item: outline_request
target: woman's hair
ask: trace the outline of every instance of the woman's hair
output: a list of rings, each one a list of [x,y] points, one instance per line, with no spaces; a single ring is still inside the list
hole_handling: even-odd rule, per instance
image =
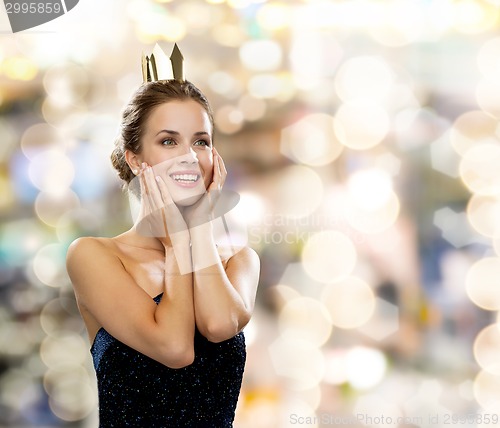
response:
[[[212,126],[212,132],[214,128],[213,114],[207,99],[199,89],[189,81],[181,81],[171,79],[144,83],[135,93],[128,104],[123,111],[120,132],[115,142],[115,147],[111,155],[112,166],[118,171],[118,176],[125,181],[124,188],[128,185],[135,176],[126,161],[125,152],[127,149],[136,154],[140,153],[142,149],[142,138],[146,121],[154,108],[164,103],[171,101],[176,101],[193,100],[197,102],[204,108],[208,115]]]

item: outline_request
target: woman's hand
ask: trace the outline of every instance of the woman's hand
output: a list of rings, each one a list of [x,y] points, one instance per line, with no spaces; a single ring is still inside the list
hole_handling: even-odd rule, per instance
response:
[[[213,156],[213,169],[212,180],[203,196],[194,205],[184,208],[183,215],[188,227],[194,227],[210,221],[214,218],[214,210],[221,194],[222,188],[225,182],[227,175],[227,171],[221,157],[215,148],[212,148]]]
[[[186,241],[189,242],[188,228],[179,209],[173,201],[166,185],[160,177],[155,175],[153,168],[143,162],[139,176],[141,189],[141,194],[143,218],[137,224],[137,229],[138,233],[157,238],[165,246],[172,247],[172,238],[174,234],[186,235]]]

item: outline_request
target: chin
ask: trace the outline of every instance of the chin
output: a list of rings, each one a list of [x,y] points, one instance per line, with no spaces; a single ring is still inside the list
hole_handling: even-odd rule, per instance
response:
[[[178,206],[181,207],[187,207],[193,205],[197,202],[202,198],[203,194],[195,194],[197,195],[185,196],[179,196],[175,198],[173,198],[174,203]]]

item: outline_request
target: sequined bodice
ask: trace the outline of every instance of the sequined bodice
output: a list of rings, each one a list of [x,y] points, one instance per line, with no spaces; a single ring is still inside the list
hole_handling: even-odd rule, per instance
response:
[[[240,333],[231,339],[218,343],[210,342],[196,330],[194,339],[195,359],[191,365],[180,369],[172,369],[138,352],[112,337],[107,331],[101,328],[97,334],[91,350],[98,383],[100,428],[117,427],[179,428],[184,427],[222,428],[231,427],[241,384],[246,356],[244,335]],[[154,299],[157,303],[161,300],[161,295]]]

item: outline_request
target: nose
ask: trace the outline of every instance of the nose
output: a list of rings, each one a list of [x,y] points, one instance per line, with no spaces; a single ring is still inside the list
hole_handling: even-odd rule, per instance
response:
[[[185,153],[178,157],[177,162],[183,164],[197,164],[198,160],[196,152],[191,147],[187,149],[186,149]]]

